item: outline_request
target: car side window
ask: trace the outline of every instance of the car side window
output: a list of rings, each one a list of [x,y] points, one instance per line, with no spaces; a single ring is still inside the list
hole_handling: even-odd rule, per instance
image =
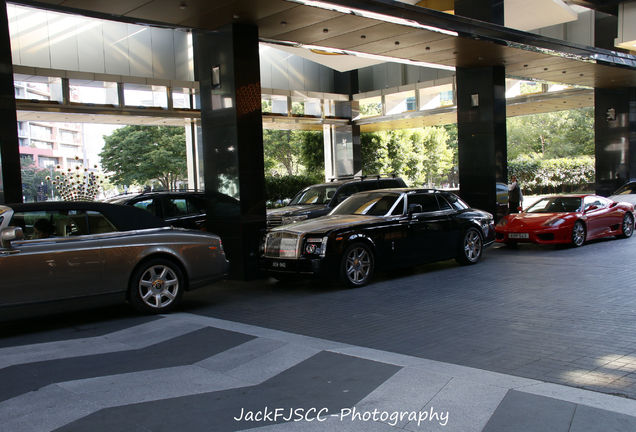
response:
[[[404,213],[404,200],[405,199],[401,198],[400,199],[395,207],[391,213],[392,216],[396,216],[403,215]]]
[[[95,211],[87,211],[86,216],[88,223],[89,234],[95,234],[108,233],[118,231],[112,224],[104,215],[99,212]]]
[[[187,203],[187,208],[188,214],[205,214],[207,210],[207,204],[205,199],[197,197],[189,197],[186,199]]]
[[[436,195],[440,209],[441,210],[452,210],[452,207],[444,197],[440,195]]]
[[[585,210],[587,210],[591,207],[593,206],[597,206],[599,208],[604,208],[605,206],[600,200],[595,197],[585,197]]]
[[[102,232],[111,232],[116,230],[105,217],[98,212],[93,211],[75,210],[53,210],[47,211],[16,212],[13,216],[11,224],[22,228],[25,240],[32,240],[57,237],[67,237],[85,235],[92,233]]]
[[[340,203],[353,194],[359,191],[358,185],[356,184],[348,184],[343,186],[336,192],[336,196],[335,198],[337,203]]]
[[[164,203],[164,217],[166,218],[183,216],[188,214],[187,204],[185,198],[176,198],[172,197],[166,199]]]
[[[440,210],[437,200],[435,196],[431,194],[412,194],[408,196],[408,205],[414,204],[418,204],[422,206],[422,212],[432,212]]]
[[[138,201],[133,204],[133,206],[147,211],[156,216],[161,217],[158,213],[158,207],[153,198],[148,198],[150,199],[146,199]]]

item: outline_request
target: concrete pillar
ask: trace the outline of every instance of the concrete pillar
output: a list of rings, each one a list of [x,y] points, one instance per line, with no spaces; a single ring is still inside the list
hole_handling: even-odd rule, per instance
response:
[[[460,194],[471,206],[496,214],[496,182],[507,182],[507,149],[506,126],[505,71],[503,66],[486,66],[482,67],[458,67],[456,71],[457,93],[458,147]],[[455,0],[455,11],[457,15],[503,25],[504,21],[504,13],[503,0]]]
[[[0,203],[9,203],[22,202],[22,195],[21,172],[15,98],[9,28],[5,1],[0,1],[0,112]]]
[[[248,279],[258,276],[258,260],[260,240],[265,226],[264,158],[263,152],[258,30],[256,26],[241,24],[232,24],[211,32],[195,31],[193,35],[195,78],[200,84],[202,138],[205,192],[208,199],[207,230],[221,235],[231,265],[230,274],[233,278]],[[223,200],[219,193],[230,195],[239,200],[239,206]]]
[[[627,180],[636,178],[636,88],[597,89],[595,91],[595,155],[596,193],[603,195],[609,195],[619,186]]]

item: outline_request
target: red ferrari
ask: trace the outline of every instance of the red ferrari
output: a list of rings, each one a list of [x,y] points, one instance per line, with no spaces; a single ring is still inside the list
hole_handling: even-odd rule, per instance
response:
[[[576,247],[582,246],[586,241],[608,236],[631,237],[634,230],[634,205],[624,202],[616,202],[597,195],[559,195],[542,198],[524,211],[518,214],[510,214],[501,219],[496,227],[496,241],[501,243],[514,244],[521,242],[532,242],[540,244],[570,244]]]

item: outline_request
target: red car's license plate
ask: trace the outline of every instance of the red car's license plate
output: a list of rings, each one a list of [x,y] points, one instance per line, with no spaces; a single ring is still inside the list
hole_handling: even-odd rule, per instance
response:
[[[508,236],[508,238],[513,239],[527,239],[529,238],[529,234],[527,233],[509,233]]]

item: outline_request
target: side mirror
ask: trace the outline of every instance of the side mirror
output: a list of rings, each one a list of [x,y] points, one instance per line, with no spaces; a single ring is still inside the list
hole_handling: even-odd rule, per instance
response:
[[[598,209],[598,206],[596,205],[593,205],[589,206],[589,207],[585,209],[585,213]]]
[[[416,213],[422,213],[422,208],[421,204],[409,204],[407,214],[409,219]]]
[[[0,243],[3,248],[10,248],[11,242],[15,240],[20,240],[24,238],[22,228],[18,227],[9,227],[4,229],[0,233]]]

